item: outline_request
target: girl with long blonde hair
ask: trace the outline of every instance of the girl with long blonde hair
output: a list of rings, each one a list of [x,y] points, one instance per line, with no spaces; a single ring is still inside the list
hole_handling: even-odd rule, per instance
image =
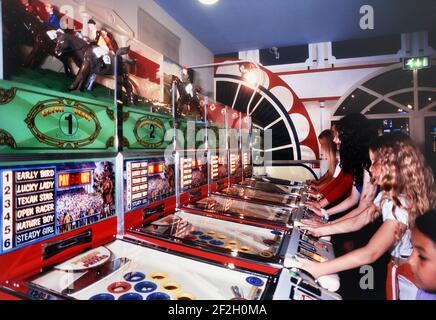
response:
[[[337,147],[334,141],[334,135],[332,130],[324,130],[318,137],[319,142],[323,153],[327,162],[327,172],[318,180],[313,180],[307,181],[307,184],[316,189],[318,189],[324,186],[332,180],[338,163],[337,154]]]

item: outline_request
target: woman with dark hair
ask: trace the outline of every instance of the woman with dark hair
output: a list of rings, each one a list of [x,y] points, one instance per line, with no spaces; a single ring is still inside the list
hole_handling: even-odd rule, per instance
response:
[[[410,264],[414,282],[419,289],[416,298],[418,300],[436,300],[436,209],[432,209],[423,215],[418,217],[415,222],[415,227],[412,231],[412,238],[413,250],[412,254],[409,258],[409,264]]]
[[[361,198],[361,194],[365,191],[366,197],[370,198],[375,196],[375,190],[371,190],[369,183],[370,179],[370,175],[368,170],[370,163],[368,153],[370,141],[376,136],[375,131],[371,129],[371,125],[368,119],[364,115],[358,114],[350,114],[341,119],[336,125],[332,127],[334,135],[334,140],[339,150],[340,160],[339,165],[341,172],[336,178],[319,190],[321,200],[315,203],[308,202],[308,207],[316,213],[328,220],[330,215],[342,212],[356,205]],[[343,197],[351,191],[345,202],[341,204],[331,212],[326,212],[325,207]]]

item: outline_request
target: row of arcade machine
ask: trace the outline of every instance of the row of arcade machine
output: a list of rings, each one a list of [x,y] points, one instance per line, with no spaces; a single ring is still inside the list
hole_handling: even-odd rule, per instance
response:
[[[311,215],[304,205],[308,196],[305,186],[299,183],[292,185],[252,176],[251,123],[250,117],[225,106],[203,100],[204,119],[188,113],[182,118],[142,108],[124,106],[122,115],[122,139],[118,139],[119,132],[116,107],[88,96],[57,92],[11,81],[1,80],[0,137],[1,242],[0,251],[0,299],[170,300],[250,300],[271,299],[288,300],[317,299],[341,299],[335,292],[339,287],[339,277],[332,275],[315,280],[304,271],[286,268],[287,262],[295,256],[321,262],[335,257],[332,246],[327,240],[314,238],[299,231],[298,221]],[[117,145],[118,140],[122,142],[122,153]]]

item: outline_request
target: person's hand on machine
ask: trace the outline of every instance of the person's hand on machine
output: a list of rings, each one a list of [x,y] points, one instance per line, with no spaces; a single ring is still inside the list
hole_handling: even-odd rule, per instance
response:
[[[317,238],[319,238],[324,236],[326,235],[322,232],[323,228],[322,230],[323,225],[322,224],[318,225],[314,224],[305,224],[302,220],[302,224],[299,227],[300,229],[305,231],[309,234]]]
[[[315,183],[315,180],[313,179],[309,180],[306,180],[305,183],[306,185],[310,186],[310,185]]]
[[[317,279],[321,276],[320,275],[317,271],[318,267],[320,263],[316,262],[313,262],[309,260],[295,256],[293,256],[285,262],[285,267],[288,268],[295,268],[304,270],[310,274],[316,279]]]
[[[321,208],[319,203],[318,202],[308,201],[306,204],[307,208],[317,215],[318,216],[322,217]]]
[[[326,224],[317,219],[302,219],[301,221],[301,225],[305,227],[311,227],[316,228],[321,227],[325,225]],[[304,230],[307,228],[301,228]]]

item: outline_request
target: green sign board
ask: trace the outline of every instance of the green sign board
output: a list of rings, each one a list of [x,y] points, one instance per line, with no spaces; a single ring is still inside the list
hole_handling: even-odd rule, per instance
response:
[[[39,153],[46,152],[50,153],[67,152],[115,152],[115,121],[113,109],[99,101],[85,98],[79,98],[73,95],[63,94],[63,97],[59,97],[59,92],[52,91],[7,81],[0,81],[0,153]]]
[[[406,70],[417,70],[431,67],[431,61],[430,57],[412,57],[410,58],[404,58],[403,61],[403,68]]]
[[[137,152],[143,150],[165,150],[172,142],[173,135],[171,130],[173,121],[171,116],[152,112],[136,107],[124,107],[123,132],[123,139],[124,151],[129,152]]]

